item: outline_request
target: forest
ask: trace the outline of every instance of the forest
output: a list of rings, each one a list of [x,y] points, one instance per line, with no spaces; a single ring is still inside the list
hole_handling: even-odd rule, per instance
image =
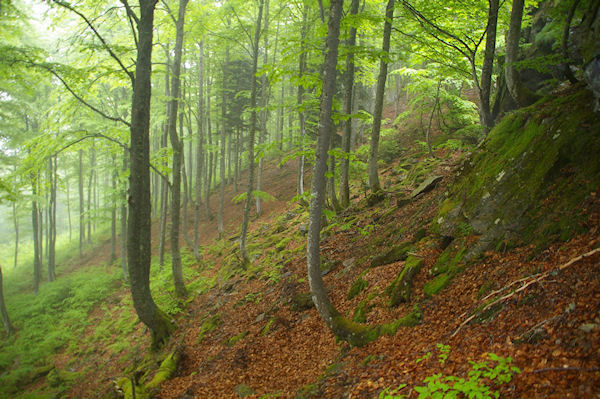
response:
[[[600,0],[291,0],[118,0],[0,0],[0,361],[0,398],[522,398],[597,398],[600,390]]]

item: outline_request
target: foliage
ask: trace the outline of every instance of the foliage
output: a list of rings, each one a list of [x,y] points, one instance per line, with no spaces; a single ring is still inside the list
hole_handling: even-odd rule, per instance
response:
[[[478,362],[470,361],[471,367],[467,379],[455,376],[444,376],[440,373],[428,377],[423,381],[428,385],[424,386],[415,387],[415,391],[419,393],[419,398],[457,398],[462,396],[470,398],[479,398],[486,399],[499,397],[499,392],[492,389],[491,385],[496,387],[511,381],[513,375],[521,373],[520,369],[512,365],[512,357],[504,358],[493,353],[488,353],[487,355],[491,361],[491,365],[488,361]]]

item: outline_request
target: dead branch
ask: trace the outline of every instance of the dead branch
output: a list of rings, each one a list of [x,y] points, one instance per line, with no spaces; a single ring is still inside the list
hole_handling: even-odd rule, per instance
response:
[[[531,285],[539,282],[549,276],[552,272],[560,271],[583,259],[594,255],[600,252],[600,247],[573,258],[566,263],[555,269],[517,280],[510,283],[504,287],[492,293],[484,298],[484,300],[504,291],[513,286],[519,283],[524,283],[519,288],[490,302],[477,312],[472,315],[462,322],[456,330],[451,336],[452,337],[456,336],[459,331],[466,325],[476,317],[490,307],[506,300],[512,297],[516,294],[523,291]]]

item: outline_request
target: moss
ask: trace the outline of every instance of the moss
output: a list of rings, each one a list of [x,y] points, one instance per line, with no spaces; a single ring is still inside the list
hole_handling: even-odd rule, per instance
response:
[[[496,315],[498,313],[503,309],[504,305],[501,303],[497,303],[493,305],[486,308],[484,307],[488,304],[483,304],[477,308],[474,312],[474,314],[480,313],[473,319],[473,323],[484,323],[493,319]]]
[[[403,269],[386,289],[386,293],[390,296],[390,306],[396,306],[403,302],[408,302],[410,298],[412,283],[412,281],[421,268],[422,263],[422,259],[414,256],[409,256]]]
[[[117,382],[117,386],[123,393],[123,399],[134,399],[134,395],[136,399],[149,399],[150,395],[147,392],[144,387],[134,384],[132,379],[125,377],[121,377]],[[135,395],[133,392],[135,389]]]
[[[491,292],[494,287],[495,287],[495,283],[493,281],[487,280],[481,285],[481,286],[478,291],[477,296],[478,299],[482,298],[490,292]]]
[[[210,332],[216,329],[222,323],[219,315],[213,315],[213,316],[204,321],[200,329],[200,332],[197,341],[198,344],[201,344],[205,336]]]
[[[426,283],[423,289],[426,296],[431,297],[435,295],[448,285],[452,277],[449,273],[442,273],[436,277],[432,280]]]
[[[271,317],[263,328],[261,332],[261,335],[264,336],[268,335],[270,331],[272,325],[275,323],[276,319],[273,317]]]
[[[463,243],[458,246],[448,246],[441,254],[436,262],[431,269],[430,272],[435,276],[445,273],[451,274],[455,272],[455,270],[460,262],[464,257],[467,249],[466,245]]]
[[[320,390],[317,384],[315,383],[311,383],[313,384],[308,384],[300,388],[296,393],[295,399],[307,399],[318,396],[320,394]]]
[[[348,292],[347,297],[348,299],[352,299],[358,295],[365,289],[368,287],[368,282],[362,278],[362,273],[354,282],[351,286]]]
[[[241,398],[255,394],[254,390],[249,386],[245,384],[240,384],[235,387],[234,392]]]
[[[229,338],[225,340],[223,344],[226,346],[231,347],[235,345],[238,342],[247,336],[249,332],[248,330],[245,330],[236,335]]]
[[[402,318],[389,323],[372,327],[359,324],[347,319],[336,312],[332,320],[332,330],[337,337],[347,342],[353,346],[364,346],[374,341],[382,335],[395,335],[397,331],[400,327],[408,327],[415,326],[421,320],[421,312],[419,306],[415,305],[412,311],[407,315]]]
[[[352,321],[356,322],[357,323],[366,323],[366,317],[367,315],[371,310],[374,306],[374,305],[369,303],[371,299],[369,298],[360,302],[355,309],[353,314]]]
[[[414,249],[411,242],[404,242],[400,244],[391,248],[389,251],[382,255],[377,255],[372,259],[371,263],[371,267],[376,267],[389,264],[395,262],[399,261],[406,260],[410,251]]]
[[[149,389],[157,387],[163,382],[171,378],[174,374],[177,368],[180,356],[178,351],[174,351],[167,356],[161,363],[161,364],[153,378],[146,384],[146,388]]]
[[[275,249],[279,252],[283,251],[287,246],[289,242],[290,242],[292,238],[291,237],[287,237],[282,239],[275,245]]]
[[[314,302],[313,304],[312,296],[309,291],[309,293],[302,293],[294,295],[291,300],[292,302],[290,306],[291,310],[297,311],[298,312],[302,312],[306,310],[310,309],[314,307]]]

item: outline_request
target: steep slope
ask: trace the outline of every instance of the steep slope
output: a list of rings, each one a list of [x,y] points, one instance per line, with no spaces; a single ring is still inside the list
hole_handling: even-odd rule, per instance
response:
[[[588,104],[589,93],[579,91],[560,95],[508,117],[472,155],[440,149],[435,160],[413,151],[383,172],[389,193],[380,205],[370,208],[362,197],[355,196],[352,207],[335,217],[323,232],[324,278],[336,307],[359,323],[386,324],[419,310],[420,324],[391,331],[365,347],[352,347],[338,340],[326,329],[307,296],[305,238],[306,209],[299,206],[255,224],[252,239],[253,266],[245,271],[237,268],[235,243],[221,244],[214,251],[212,272],[223,276],[217,287],[193,300],[187,325],[176,339],[182,349],[183,359],[175,379],[163,383],[160,398],[220,397],[376,397],[383,389],[401,387],[397,394],[417,397],[415,390],[427,377],[441,373],[433,382],[455,384],[442,376],[468,377],[471,359],[481,367],[484,361],[496,372],[509,356],[522,372],[500,386],[481,376],[471,388],[487,384],[504,397],[592,397],[600,391],[599,357],[600,337],[600,256],[593,250],[599,246],[600,199],[597,153],[599,125]],[[390,286],[415,259],[420,260],[407,301],[390,307]],[[414,191],[429,177],[436,176],[434,185],[422,193]],[[451,213],[456,214],[450,234],[447,230]],[[456,173],[467,164],[469,168],[457,180]],[[496,244],[497,252],[485,252]],[[400,247],[410,248],[400,255]],[[488,209],[488,214],[473,209]]]

